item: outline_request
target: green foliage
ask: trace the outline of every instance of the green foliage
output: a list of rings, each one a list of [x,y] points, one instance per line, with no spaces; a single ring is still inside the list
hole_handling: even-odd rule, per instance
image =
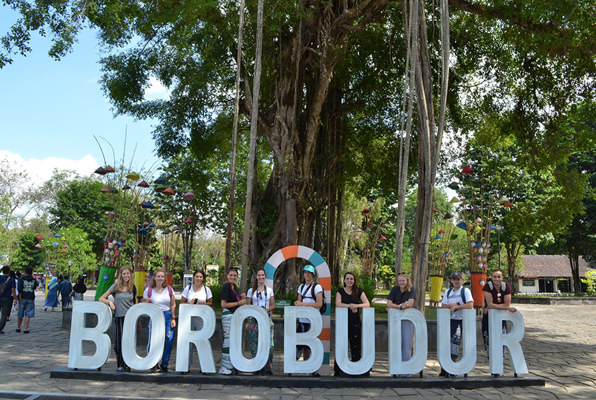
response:
[[[383,265],[377,268],[377,278],[384,284],[385,288],[392,287],[395,281],[395,270],[393,266],[385,265]]]
[[[85,232],[92,243],[92,249],[98,258],[103,254],[104,244],[104,239],[106,235],[106,222],[104,211],[101,206],[104,202],[103,193],[101,193],[102,183],[91,179],[77,180],[70,182],[64,190],[58,191],[55,195],[55,206],[49,209],[51,221],[50,226],[53,230],[58,230],[70,227],[75,227]]]
[[[371,302],[375,295],[376,289],[376,283],[374,280],[367,277],[362,277],[359,283],[359,287],[363,290],[367,297],[369,301],[370,302]]]
[[[589,295],[595,295],[596,293],[596,269],[591,268],[587,268],[585,278],[581,278],[582,282],[587,285],[587,291]]]
[[[66,253],[61,253],[57,260],[57,273],[65,275],[69,274],[72,281],[83,273],[93,271],[97,268],[96,259],[92,251],[91,240],[89,240],[86,232],[82,229],[74,227],[60,229],[59,233],[67,240],[60,242],[68,245]]]
[[[39,271],[43,270],[43,257],[41,251],[34,246],[37,244],[36,234],[32,233],[23,233],[18,240],[18,246],[11,256],[11,266],[13,270],[23,271],[25,267],[29,266],[33,268],[34,271]]]
[[[222,286],[224,285],[217,284],[216,285],[208,286],[211,290],[213,298],[213,308],[216,309],[221,309],[221,294]]]

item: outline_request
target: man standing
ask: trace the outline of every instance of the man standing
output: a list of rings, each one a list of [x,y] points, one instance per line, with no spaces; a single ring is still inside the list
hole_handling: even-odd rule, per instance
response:
[[[488,320],[488,309],[506,310],[512,312],[517,312],[516,308],[510,306],[512,295],[514,292],[512,287],[503,281],[503,272],[499,269],[495,269],[492,273],[492,280],[484,285],[483,290],[485,297],[485,307],[483,310],[482,329],[485,348],[488,352],[489,337]],[[503,321],[503,333],[506,333],[506,321]]]
[[[474,305],[474,300],[472,294],[468,288],[463,287],[463,278],[461,272],[453,272],[450,277],[451,283],[453,287],[449,289],[444,293],[442,301],[442,308],[446,308],[450,309],[450,324],[451,346],[451,357],[454,362],[459,356],[462,333],[462,329],[463,309],[473,309]],[[448,376],[447,372],[441,368],[440,376]]]
[[[71,303],[73,286],[72,285],[71,281],[69,279],[69,275],[65,275],[64,278],[60,284],[59,288],[62,299],[62,309],[70,307]]]
[[[0,276],[0,334],[4,334],[4,329],[9,312],[14,300],[16,305],[15,282],[10,276],[10,266],[3,266],[2,271],[3,276]]]
[[[37,289],[38,283],[36,279],[32,275],[32,267],[25,267],[25,274],[18,282],[18,296],[19,300],[18,319],[16,332],[21,332],[21,325],[24,317],[25,320],[24,331],[25,335],[29,333],[29,327],[30,319],[34,317],[35,307],[35,290]]]

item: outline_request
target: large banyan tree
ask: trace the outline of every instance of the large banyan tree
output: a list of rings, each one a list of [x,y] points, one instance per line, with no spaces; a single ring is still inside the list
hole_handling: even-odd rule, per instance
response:
[[[260,141],[258,160],[269,163],[268,175],[255,183],[250,265],[261,265],[274,251],[288,244],[307,245],[325,255],[336,279],[339,274],[339,253],[342,246],[342,203],[347,185],[357,186],[363,195],[375,191],[396,199],[400,177],[404,184],[409,172],[417,168],[418,196],[414,275],[418,290],[424,287],[434,188],[444,128],[460,137],[479,130],[493,130],[496,139],[505,135],[521,136],[527,149],[548,146],[554,134],[547,127],[575,104],[592,101],[594,64],[594,2],[589,0],[548,2],[495,0],[405,1],[375,0],[290,0],[264,3],[262,70],[257,124]],[[60,57],[71,47],[78,31],[88,24],[96,29],[108,53],[103,59],[103,85],[117,113],[126,113],[141,118],[156,118],[160,121],[153,134],[161,156],[168,160],[190,147],[198,168],[213,150],[229,147],[232,118],[234,107],[234,84],[237,69],[241,75],[240,112],[246,122],[251,117],[257,1],[247,1],[241,66],[236,63],[239,17],[238,2],[209,0],[177,1],[64,0],[57,2],[5,1],[24,16],[4,37],[0,65],[10,62],[10,52],[27,52],[28,31],[44,28],[56,34],[51,56]],[[170,89],[168,98],[147,101],[143,93],[154,78]],[[296,283],[298,267],[290,266],[278,278],[283,285]],[[410,166],[399,163],[400,155],[416,154]],[[410,130],[412,147],[399,147]]]

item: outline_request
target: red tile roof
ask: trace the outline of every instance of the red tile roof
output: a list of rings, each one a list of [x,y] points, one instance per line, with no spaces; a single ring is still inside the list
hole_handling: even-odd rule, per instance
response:
[[[562,278],[571,278],[572,276],[569,258],[563,255],[523,255],[523,262],[525,269],[519,272],[520,278],[541,278],[545,277]],[[579,267],[580,277],[585,277],[586,270],[589,266],[581,256],[579,259]]]

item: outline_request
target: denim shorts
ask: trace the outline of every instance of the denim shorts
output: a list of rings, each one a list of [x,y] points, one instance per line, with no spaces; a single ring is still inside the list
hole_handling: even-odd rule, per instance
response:
[[[18,312],[18,318],[22,319],[24,317],[30,318],[34,317],[35,309],[35,301],[32,299],[22,299],[19,301]]]

